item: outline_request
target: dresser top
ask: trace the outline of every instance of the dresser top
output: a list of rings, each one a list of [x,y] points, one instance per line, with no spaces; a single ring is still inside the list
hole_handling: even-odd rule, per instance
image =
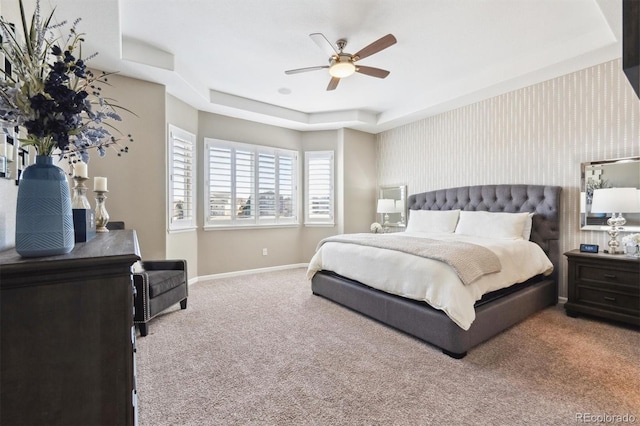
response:
[[[46,267],[47,264],[54,265],[75,264],[89,262],[96,262],[98,258],[103,261],[133,263],[140,259],[138,243],[135,230],[117,230],[106,233],[98,233],[90,242],[76,243],[74,248],[69,254],[30,258],[22,257],[13,248],[0,252],[0,274],[14,268],[22,268],[30,266]]]

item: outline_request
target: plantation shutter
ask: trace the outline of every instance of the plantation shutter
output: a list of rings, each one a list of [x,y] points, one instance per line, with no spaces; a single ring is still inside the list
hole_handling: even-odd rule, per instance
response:
[[[231,220],[232,202],[232,181],[231,177],[232,163],[232,151],[230,148],[214,147],[209,147],[208,152],[208,221],[222,222]]]
[[[281,155],[279,158],[278,183],[278,192],[279,196],[278,203],[278,213],[281,219],[297,220],[296,189],[295,163],[297,159],[297,155],[288,155],[290,156]]]
[[[272,154],[259,153],[258,176],[259,210],[259,221],[273,221],[276,216],[276,176],[277,172],[276,165],[276,156]]]
[[[169,130],[169,158],[168,207],[169,229],[172,230],[195,227],[195,217],[194,213],[195,201],[194,145],[195,141],[194,135],[176,127],[170,125]]]
[[[309,151],[305,153],[305,171],[306,191],[305,224],[333,224],[334,220],[334,187],[333,183],[334,167],[334,157],[332,151]]]
[[[208,161],[206,165],[208,179],[207,183],[208,193],[206,226],[259,226],[297,223],[297,153],[293,151],[212,139],[205,139]]]

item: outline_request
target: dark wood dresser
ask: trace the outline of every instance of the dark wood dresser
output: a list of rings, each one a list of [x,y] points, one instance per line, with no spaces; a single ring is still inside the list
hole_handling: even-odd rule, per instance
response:
[[[565,253],[568,260],[568,300],[565,305],[566,313],[570,316],[577,316],[582,313],[635,325],[640,325],[640,259],[630,257],[623,255],[617,255],[582,253],[576,250]]]
[[[133,290],[131,272],[133,263],[140,259],[135,230],[123,230],[99,234],[89,242],[77,243],[73,251],[65,255],[37,258],[22,258],[12,249],[0,253],[1,388],[0,425],[136,425],[137,419],[135,377],[135,335],[133,327]]]

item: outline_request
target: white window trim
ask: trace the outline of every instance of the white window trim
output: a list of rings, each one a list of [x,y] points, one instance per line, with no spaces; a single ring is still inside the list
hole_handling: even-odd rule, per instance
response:
[[[196,200],[195,195],[197,190],[196,186],[197,182],[196,151],[196,139],[195,135],[169,123],[168,129],[167,148],[167,208],[166,213],[167,215],[168,233],[192,231],[197,230],[196,219]],[[173,172],[174,142],[176,139],[191,144],[191,189],[188,196],[191,207],[191,216],[184,219],[173,219],[173,183],[174,176]]]
[[[205,152],[203,156],[204,183],[203,188],[203,206],[204,230],[263,229],[268,228],[299,227],[300,207],[301,199],[299,186],[300,165],[298,151],[289,149],[279,148],[263,145],[251,144],[218,139],[210,138],[204,138],[204,146]],[[209,214],[209,191],[210,187],[209,178],[209,151],[212,146],[229,149],[237,149],[254,152],[255,158],[254,171],[255,169],[254,193],[258,194],[258,154],[271,154],[293,156],[294,160],[293,169],[293,193],[295,194],[294,217],[290,218],[262,219],[256,214],[252,220],[237,221],[233,216],[227,221],[209,221]],[[235,184],[232,184],[232,198],[235,198]],[[236,177],[232,176],[232,183]],[[233,165],[235,160],[231,159]]]
[[[305,191],[304,212],[304,226],[326,227],[335,226],[335,156],[333,151],[305,151],[305,161],[304,165],[305,169],[304,193]],[[310,206],[309,173],[309,160],[315,157],[316,158],[328,158],[330,161],[330,201],[330,217],[326,218],[309,218]]]

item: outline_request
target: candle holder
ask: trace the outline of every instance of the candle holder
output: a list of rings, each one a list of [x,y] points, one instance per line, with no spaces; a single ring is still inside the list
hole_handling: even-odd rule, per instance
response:
[[[73,190],[72,207],[74,209],[91,209],[90,204],[86,196],[87,187],[83,184],[89,178],[77,176],[73,176],[75,183]]]
[[[105,227],[109,220],[109,216],[105,206],[104,202],[107,197],[105,194],[109,191],[103,190],[94,190],[96,203],[95,217],[96,223],[96,233],[105,233],[110,231]]]

